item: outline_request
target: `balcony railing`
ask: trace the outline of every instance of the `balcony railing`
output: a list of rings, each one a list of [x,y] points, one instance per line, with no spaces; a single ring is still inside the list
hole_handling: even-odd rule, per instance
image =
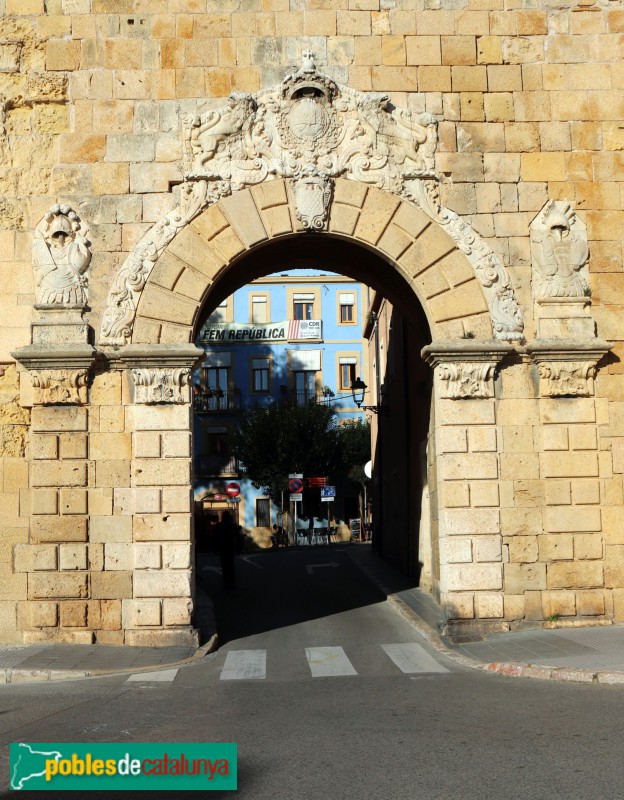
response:
[[[316,404],[320,404],[325,405],[329,404],[330,398],[321,392],[317,393],[303,392],[293,392],[289,395],[292,402],[297,405]]]
[[[194,411],[198,413],[212,413],[234,411],[239,411],[241,406],[239,393],[231,393],[221,390],[203,390],[195,387],[193,397],[193,403]]]
[[[214,456],[200,455],[196,457],[196,466],[197,474],[203,476],[213,476],[234,475],[238,475],[238,463],[237,459],[231,456]]]

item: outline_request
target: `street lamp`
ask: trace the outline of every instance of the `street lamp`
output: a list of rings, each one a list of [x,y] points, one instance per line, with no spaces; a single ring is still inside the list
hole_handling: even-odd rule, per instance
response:
[[[355,403],[359,410],[360,409],[370,411],[374,413],[380,413],[380,407],[375,405],[375,406],[362,405],[364,400],[364,396],[367,389],[367,386],[363,380],[359,376],[352,382],[352,396]]]

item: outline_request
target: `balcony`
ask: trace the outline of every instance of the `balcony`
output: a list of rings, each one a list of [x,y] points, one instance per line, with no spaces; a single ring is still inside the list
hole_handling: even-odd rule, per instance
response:
[[[321,392],[313,393],[315,392],[307,392],[303,391],[297,392],[295,391],[288,394],[290,402],[299,406],[310,404],[329,405],[331,397]]]
[[[194,387],[193,394],[193,408],[196,413],[218,413],[236,411],[241,410],[240,392],[229,393],[220,389],[202,389],[198,387]]]
[[[218,456],[198,455],[195,461],[197,476],[213,477],[228,476],[234,476],[238,475],[238,463],[237,459],[231,456]]]

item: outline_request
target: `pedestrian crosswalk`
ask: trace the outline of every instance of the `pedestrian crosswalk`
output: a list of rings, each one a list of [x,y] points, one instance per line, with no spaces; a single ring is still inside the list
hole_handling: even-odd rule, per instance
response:
[[[415,642],[388,644],[372,644],[345,648],[341,646],[277,647],[270,649],[224,649],[213,654],[203,661],[197,662],[196,667],[206,669],[201,681],[254,681],[271,680],[275,681],[341,677],[367,677],[395,675],[438,674],[449,673],[448,669],[423,647]],[[185,673],[184,669],[171,668],[134,673],[124,680],[129,683],[134,683],[140,688],[155,684],[172,683],[181,679]]]
[[[343,647],[339,646],[304,647],[305,656],[309,670],[309,674],[312,678],[325,677],[354,676],[360,674],[348,656]],[[404,674],[427,673],[446,673],[450,671],[440,663],[421,646],[416,643],[400,643],[379,646],[393,664]],[[267,678],[267,650],[232,650],[228,652],[220,674],[220,680],[261,680]]]

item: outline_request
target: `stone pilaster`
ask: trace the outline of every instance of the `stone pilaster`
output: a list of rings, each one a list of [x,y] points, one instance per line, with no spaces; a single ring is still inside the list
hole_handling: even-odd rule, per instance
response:
[[[501,445],[496,425],[495,372],[503,358],[513,352],[513,348],[501,342],[469,340],[433,343],[422,350],[423,359],[434,368],[435,448],[437,461],[440,577],[440,602],[446,610],[449,625],[467,624],[490,629],[504,629],[503,560],[501,529],[501,497],[498,453]]]
[[[129,480],[125,486],[112,486],[113,512],[125,531],[122,541],[113,538],[103,543],[103,582],[120,570],[129,572],[131,592],[121,600],[122,626],[125,643],[133,645],[151,644],[155,645],[196,644],[199,636],[192,626],[194,582],[191,415],[191,369],[204,352],[194,346],[130,345],[108,356],[114,371],[123,373],[124,420],[123,443],[129,447]]]
[[[30,446],[32,459],[29,472],[30,507],[30,534],[28,542],[14,546],[14,569],[16,574],[25,574],[27,582],[27,599],[18,604],[17,621],[25,642],[52,640],[83,643],[92,643],[94,623],[100,612],[90,601],[90,561],[88,528],[89,436],[88,386],[96,352],[89,342],[89,330],[84,318],[84,306],[36,305],[39,317],[31,326],[31,344],[12,354],[23,368],[21,384],[21,404],[32,406]]]

